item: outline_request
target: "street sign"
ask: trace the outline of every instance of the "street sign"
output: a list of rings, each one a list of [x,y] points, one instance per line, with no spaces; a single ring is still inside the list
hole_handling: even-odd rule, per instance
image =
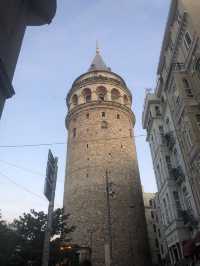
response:
[[[49,202],[48,213],[47,226],[45,234],[44,244],[43,251],[42,266],[48,266],[49,264],[49,254],[50,250],[49,250],[51,234],[52,230],[53,216],[54,203],[56,187],[57,177],[57,172],[58,168],[57,166],[58,158],[53,156],[51,150],[49,150],[48,157],[46,172],[45,184],[44,189],[44,194],[48,200]]]
[[[51,151],[52,150],[49,150],[48,157],[46,172],[46,175],[44,189],[44,194],[48,200],[49,201],[51,201],[52,196],[53,184],[55,180],[55,173],[57,165],[56,162],[56,157],[55,159]]]

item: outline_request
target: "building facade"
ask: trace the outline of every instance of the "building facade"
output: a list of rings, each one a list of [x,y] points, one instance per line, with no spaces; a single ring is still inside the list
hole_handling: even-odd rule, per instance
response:
[[[161,246],[161,238],[160,225],[158,221],[157,211],[155,199],[156,195],[155,193],[151,193],[143,192],[143,196],[145,211],[145,213],[147,228],[148,237],[150,249],[152,261],[152,265],[155,266],[161,265],[161,256],[160,252]]]
[[[170,258],[172,263],[189,256],[194,250],[188,248],[190,240],[194,240],[199,229],[200,209],[200,165],[199,161],[200,155],[200,103],[199,99],[200,91],[200,44],[199,40],[200,34],[200,2],[195,0],[173,0],[171,5],[162,47],[158,69],[158,79],[156,88],[154,94],[148,90],[145,101],[143,115],[143,126],[147,131],[147,140],[150,146],[157,184],[162,220]]]
[[[68,131],[68,143],[65,184],[64,201],[64,208],[66,213],[70,213],[70,223],[77,227],[72,236],[73,243],[83,247],[89,247],[92,251],[92,262],[94,266],[114,265],[117,266],[144,266],[149,265],[149,253],[147,241],[144,207],[135,146],[133,133],[133,129],[135,122],[135,117],[131,109],[132,96],[123,79],[108,68],[103,61],[98,49],[96,55],[88,71],[75,80],[68,94],[67,99],[68,113],[66,119],[66,127]]]
[[[46,24],[51,22],[55,14],[56,10],[56,0],[15,0],[1,0],[0,3],[0,63],[0,118],[1,116],[6,99],[7,99],[13,96],[15,92],[12,86],[12,81],[18,57],[21,47],[26,28],[28,26],[37,26]]]

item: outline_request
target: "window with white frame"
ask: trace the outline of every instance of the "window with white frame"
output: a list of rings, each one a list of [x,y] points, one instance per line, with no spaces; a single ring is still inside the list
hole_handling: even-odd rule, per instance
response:
[[[179,160],[178,152],[176,148],[175,148],[173,152],[174,158],[175,163],[178,164]]]
[[[186,187],[184,186],[182,190],[183,192],[184,198],[184,202],[187,209],[188,210],[192,210],[192,207],[190,199],[189,194]]]
[[[196,114],[196,121],[197,125],[199,128],[200,130],[200,114]]]
[[[172,166],[170,156],[167,156],[165,157],[168,170],[171,170],[172,168]]]
[[[190,49],[190,48],[192,44],[192,39],[190,33],[187,31],[184,36],[184,43],[187,50]]]
[[[158,163],[156,169],[157,167],[157,179],[158,187],[160,190],[161,184],[161,173],[159,164]]]
[[[178,25],[182,24],[181,23],[182,17],[179,11],[180,10],[177,10],[176,15],[176,20]]]
[[[174,46],[172,39],[170,38],[169,42],[168,47],[171,52],[173,52]]]
[[[161,144],[164,144],[165,140],[164,142],[164,130],[163,126],[160,125],[159,127],[159,131]]]
[[[181,207],[180,198],[179,197],[179,193],[177,191],[173,191],[174,200],[176,205],[178,216],[180,216],[180,212],[182,208]]]
[[[163,200],[163,203],[165,211],[166,220],[167,226],[170,222],[168,208],[165,197]]]
[[[196,61],[194,68],[194,69],[199,75],[200,77],[200,59],[199,57]]]
[[[159,108],[159,106],[155,106],[155,110],[156,116],[161,116],[160,106]]]
[[[166,193],[166,197],[169,211],[170,217],[170,221],[172,221],[172,216],[173,218],[172,211],[170,201],[168,193]]]
[[[193,95],[189,82],[186,78],[183,78],[182,80],[185,91],[187,97],[193,97]]]

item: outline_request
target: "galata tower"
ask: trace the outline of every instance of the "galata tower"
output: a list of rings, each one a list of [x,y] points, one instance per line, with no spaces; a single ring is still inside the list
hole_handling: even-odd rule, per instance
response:
[[[135,124],[135,117],[131,109],[132,99],[131,93],[123,79],[106,66],[97,47],[96,54],[88,71],[77,78],[74,82],[67,96],[68,113],[66,119],[66,127],[68,131],[68,144],[65,181],[64,202],[64,208],[65,212],[71,214],[70,219],[70,224],[74,225],[76,229],[72,234],[72,242],[82,247],[89,247],[92,251],[92,265],[95,266],[148,266],[150,265],[146,232],[146,228],[141,184],[138,167],[133,128]]]

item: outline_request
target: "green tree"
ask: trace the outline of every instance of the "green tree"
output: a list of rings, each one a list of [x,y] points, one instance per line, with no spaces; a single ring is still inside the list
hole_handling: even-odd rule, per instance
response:
[[[8,255],[4,256],[6,262],[0,263],[1,266],[8,266],[12,265],[21,266],[25,266],[31,263],[35,266],[41,266],[44,238],[47,222],[47,215],[43,212],[36,212],[35,210],[31,210],[30,213],[25,213],[17,219],[9,226],[4,222],[0,220],[0,229],[2,225],[2,231],[0,231],[0,252],[1,250],[1,245],[4,246],[5,238],[9,235],[8,241],[6,240],[8,244],[6,248]],[[53,266],[59,258],[59,252],[63,233],[66,234],[73,231],[76,228],[67,226],[67,220],[69,215],[63,215],[63,209],[55,209],[53,216],[53,227],[51,239],[51,252],[52,256],[51,263]],[[5,233],[7,229],[8,230],[7,234],[3,233],[3,229]],[[6,255],[3,252],[2,255]]]
[[[3,220],[2,219],[1,212],[0,215],[0,265],[2,266],[6,266],[9,264],[9,260],[12,255],[15,248],[17,244],[17,236],[16,234],[8,224]]]

